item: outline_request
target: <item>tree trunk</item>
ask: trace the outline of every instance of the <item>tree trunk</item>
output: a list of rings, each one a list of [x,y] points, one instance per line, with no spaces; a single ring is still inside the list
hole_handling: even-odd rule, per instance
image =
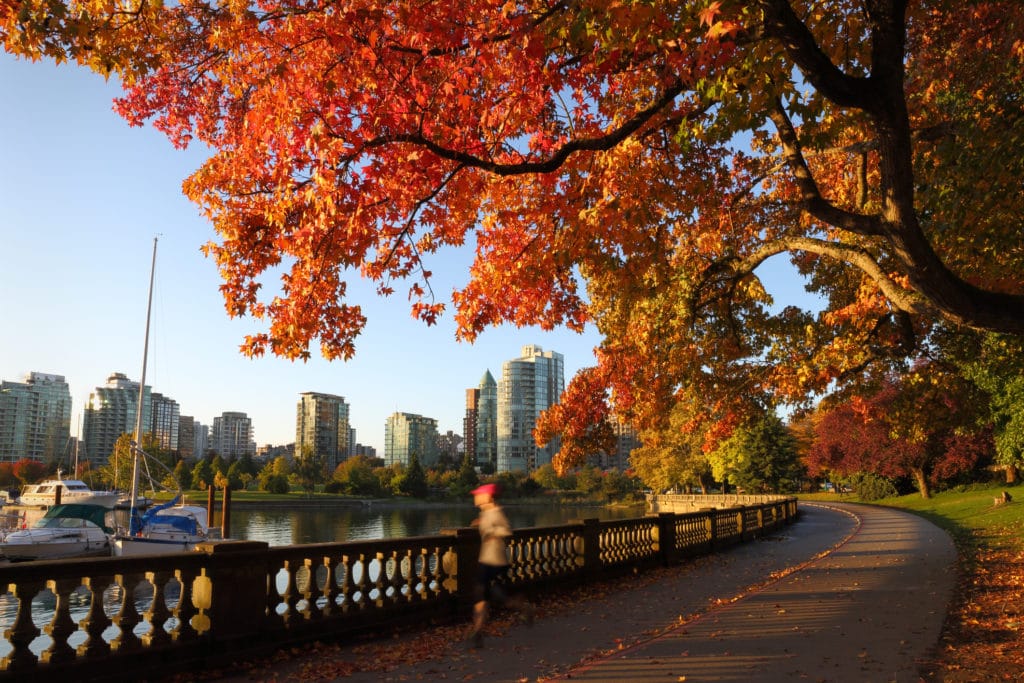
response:
[[[910,471],[923,498],[928,499],[931,497],[927,478],[923,469],[919,468],[914,468]]]
[[[1018,471],[1016,465],[1010,464],[1005,466],[1005,483],[1009,485],[1013,485],[1017,483],[1018,477]]]

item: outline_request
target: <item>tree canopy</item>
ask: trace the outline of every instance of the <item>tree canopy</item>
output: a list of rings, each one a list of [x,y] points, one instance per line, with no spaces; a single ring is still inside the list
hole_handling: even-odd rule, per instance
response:
[[[477,253],[466,283],[451,295],[459,338],[471,341],[490,324],[597,326],[603,337],[596,368],[550,429],[581,433],[606,403],[644,428],[667,425],[672,404],[701,397],[702,411],[687,427],[714,442],[770,402],[798,403],[850,381],[866,368],[912,356],[936,324],[1015,334],[1024,332],[1024,259],[1020,181],[1024,167],[1024,15],[1017,0],[714,0],[548,0],[417,3],[393,0],[146,3],[141,0],[2,0],[0,39],[15,54],[75,61],[122,79],[126,89],[116,108],[133,125],[151,121],[178,146],[199,140],[214,153],[184,184],[184,193],[204,209],[219,237],[205,247],[220,269],[227,312],[266,325],[244,340],[243,352],[306,359],[317,342],[326,358],[350,358],[365,320],[359,305],[346,299],[348,279],[370,277],[384,296],[404,288],[414,315],[431,324],[448,303],[431,288],[431,256],[446,247],[473,244]],[[787,254],[825,304],[821,312],[775,306],[756,269],[777,254]],[[567,443],[560,466],[582,453]]]

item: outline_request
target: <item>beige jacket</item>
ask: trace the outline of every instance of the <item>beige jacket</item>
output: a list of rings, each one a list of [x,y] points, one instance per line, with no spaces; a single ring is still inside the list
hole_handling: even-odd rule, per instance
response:
[[[510,523],[500,507],[495,505],[487,509],[481,510],[478,525],[481,537],[481,546],[479,558],[479,563],[494,566],[507,566],[509,563],[506,551],[506,539],[512,535]]]

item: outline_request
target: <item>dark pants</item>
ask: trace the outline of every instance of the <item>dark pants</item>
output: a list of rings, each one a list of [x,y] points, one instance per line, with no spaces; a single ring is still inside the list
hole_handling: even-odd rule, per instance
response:
[[[474,598],[475,602],[483,601],[505,603],[508,598],[506,585],[509,566],[505,565],[501,566],[479,564],[477,579],[474,588]]]

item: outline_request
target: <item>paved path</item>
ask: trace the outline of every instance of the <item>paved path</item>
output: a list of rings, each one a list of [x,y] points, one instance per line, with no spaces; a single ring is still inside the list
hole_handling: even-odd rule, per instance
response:
[[[776,535],[658,572],[658,582],[621,580],[622,587],[568,610],[545,600],[534,628],[516,624],[503,635],[488,638],[482,650],[469,650],[454,642],[441,656],[386,672],[360,672],[340,678],[328,659],[284,662],[271,669],[220,679],[225,682],[342,680],[348,682],[467,680],[518,683],[547,680],[619,683],[731,681],[753,682],[918,683],[917,667],[936,646],[955,583],[955,549],[949,537],[929,522],[903,512],[872,506],[800,503],[801,520]]]

